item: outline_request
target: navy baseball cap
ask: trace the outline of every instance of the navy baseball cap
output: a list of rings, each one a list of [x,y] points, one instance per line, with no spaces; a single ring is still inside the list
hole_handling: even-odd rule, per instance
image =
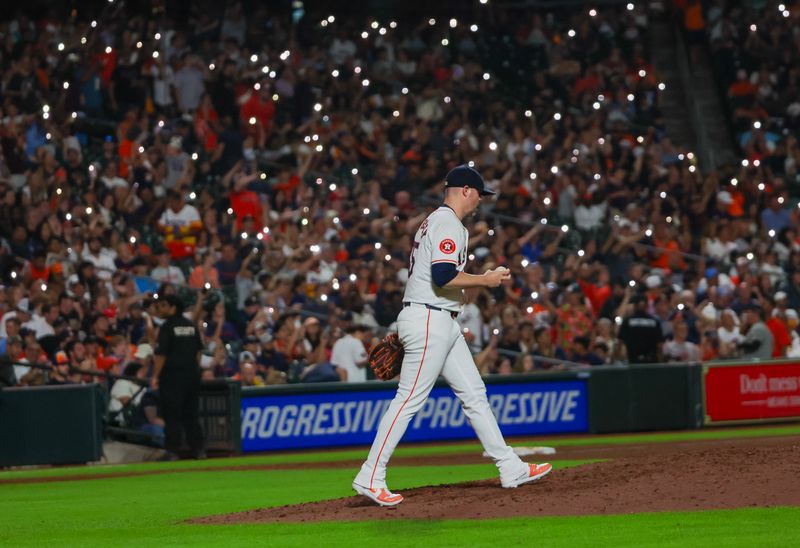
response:
[[[461,165],[452,169],[447,175],[445,179],[445,185],[447,188],[454,187],[468,187],[473,188],[479,191],[480,195],[484,196],[496,194],[495,192],[486,189],[484,181],[480,174],[475,169],[465,165]]]

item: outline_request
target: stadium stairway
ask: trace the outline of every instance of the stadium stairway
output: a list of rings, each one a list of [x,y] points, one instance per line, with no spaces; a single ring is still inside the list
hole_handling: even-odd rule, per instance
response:
[[[690,65],[692,88],[698,105],[702,113],[708,141],[714,152],[715,163],[716,167],[726,163],[736,163],[739,158],[736,151],[724,104],[718,90],[718,84],[715,77],[714,69],[707,51],[703,49],[695,64]]]
[[[689,101],[682,83],[682,76],[678,61],[678,49],[675,44],[673,24],[666,18],[651,19],[650,36],[651,56],[655,70],[661,80],[666,84],[666,88],[661,95],[661,109],[665,122],[667,135],[674,144],[681,147],[687,147],[691,150],[697,150],[698,140],[694,130]]]
[[[696,65],[690,62],[684,40],[679,29],[673,20],[664,16],[651,18],[650,37],[650,48],[655,69],[667,86],[662,95],[662,113],[665,119],[667,136],[677,145],[696,151],[703,173],[727,163],[735,162],[737,157],[714,76],[713,68],[705,51],[698,57]]]

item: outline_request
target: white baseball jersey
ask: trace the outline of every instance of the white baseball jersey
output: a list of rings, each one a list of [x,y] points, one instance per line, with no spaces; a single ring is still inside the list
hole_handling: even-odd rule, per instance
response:
[[[397,317],[397,331],[404,348],[404,355],[397,393],[382,418],[368,456],[354,480],[354,487],[373,491],[386,487],[386,473],[388,462],[415,414],[423,408],[430,409],[428,396],[441,375],[462,403],[462,409],[485,449],[498,468],[503,486],[513,486],[519,478],[528,477],[530,469],[505,441],[487,398],[486,389],[463,335],[461,326],[448,311],[461,311],[463,301],[463,290],[438,288],[432,283],[432,265],[445,262],[453,264],[458,271],[463,271],[467,256],[468,233],[454,211],[446,206],[442,206],[425,219],[415,234],[404,301],[435,306],[438,310],[416,306],[404,307]]]
[[[440,263],[452,263],[458,271],[463,271],[466,263],[468,243],[468,232],[453,210],[446,205],[442,205],[424,220],[415,235],[410,257],[409,276],[404,295],[403,301],[430,305],[459,313],[464,302],[463,290],[457,289],[439,288],[434,284],[432,274],[432,265]]]

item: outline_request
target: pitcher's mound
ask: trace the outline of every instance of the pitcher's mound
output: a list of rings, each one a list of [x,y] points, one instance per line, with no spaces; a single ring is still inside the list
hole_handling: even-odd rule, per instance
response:
[[[191,523],[220,524],[279,522],[348,521],[391,519],[473,519],[536,516],[619,514],[639,512],[674,511],[791,505],[800,505],[800,442],[795,436],[763,448],[755,438],[750,446],[721,442],[712,450],[706,445],[700,450],[684,449],[674,453],[630,457],[554,471],[542,480],[513,489],[501,489],[498,480],[492,480],[400,490],[406,500],[394,509],[379,508],[362,496],[288,506],[261,509],[232,514],[194,519]]]

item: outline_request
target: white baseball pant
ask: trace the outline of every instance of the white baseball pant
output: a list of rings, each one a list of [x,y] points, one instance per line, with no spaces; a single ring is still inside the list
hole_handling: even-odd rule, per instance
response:
[[[405,353],[397,393],[380,422],[377,433],[368,456],[354,482],[370,489],[386,487],[386,469],[389,460],[415,414],[421,409],[439,376],[443,376],[461,402],[462,409],[488,454],[495,462],[500,472],[501,480],[510,481],[526,473],[528,468],[505,442],[487,399],[485,385],[478,371],[457,321],[447,312],[428,309],[423,306],[414,305],[403,308],[397,319],[398,334],[404,345]]]

